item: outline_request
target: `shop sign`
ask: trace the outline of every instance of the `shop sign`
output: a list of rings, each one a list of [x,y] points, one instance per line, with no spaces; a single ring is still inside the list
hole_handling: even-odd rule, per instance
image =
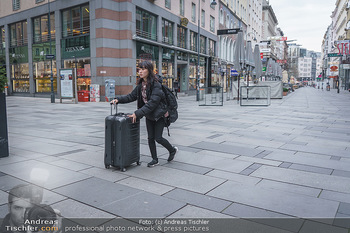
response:
[[[266,72],[266,67],[262,67],[262,71],[265,72]]]
[[[217,35],[233,34],[236,34],[240,31],[242,30],[239,28],[235,28],[233,29],[225,29],[217,30]]]
[[[74,38],[62,39],[61,42],[62,59],[81,57],[90,57],[90,36],[86,36],[82,37]]]
[[[180,25],[184,27],[187,27],[189,20],[186,18],[184,17],[180,19]]]
[[[159,59],[159,48],[155,46],[150,45],[137,42],[136,47],[136,52],[137,58],[141,59],[142,60],[155,60],[155,61]]]
[[[328,53],[327,56],[330,57],[342,57],[342,54],[336,53]]]
[[[9,50],[10,56],[10,62],[11,64],[16,63],[28,63],[28,46],[23,46],[21,47],[10,48]]]
[[[231,69],[231,76],[238,76],[238,71],[234,69]]]
[[[271,49],[269,48],[267,49],[261,49],[260,52],[263,53],[267,53],[271,52]]]
[[[349,55],[350,53],[350,40],[339,40],[341,41],[336,41],[335,43],[337,47],[338,51],[338,54],[341,55]]]

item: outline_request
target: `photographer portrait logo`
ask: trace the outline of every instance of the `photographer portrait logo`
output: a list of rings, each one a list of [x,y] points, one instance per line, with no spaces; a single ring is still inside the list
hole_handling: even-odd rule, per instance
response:
[[[4,218],[0,227],[0,233],[39,232],[54,232],[56,233],[60,231],[59,211],[53,209],[49,205],[41,204],[43,197],[43,189],[32,185],[25,184],[21,184],[16,186],[10,190],[8,198],[8,209],[9,213]]]

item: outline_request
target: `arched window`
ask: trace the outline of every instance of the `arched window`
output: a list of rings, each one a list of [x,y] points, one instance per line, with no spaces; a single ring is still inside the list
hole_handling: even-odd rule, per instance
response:
[[[226,48],[227,44],[227,39],[225,36],[223,44],[223,55],[222,59],[225,60],[227,60],[226,56],[227,52],[226,54],[227,50],[227,46]]]
[[[223,20],[224,21],[223,9],[221,7],[220,12],[219,20],[220,24],[224,24]]]
[[[230,21],[228,13],[226,16],[226,28],[230,28]]]

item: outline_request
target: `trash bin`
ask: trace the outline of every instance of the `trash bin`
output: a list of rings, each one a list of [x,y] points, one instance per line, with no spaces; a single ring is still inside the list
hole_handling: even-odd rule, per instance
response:
[[[89,91],[83,90],[79,91],[78,92],[78,101],[81,102],[89,102]]]
[[[107,80],[105,80],[105,96],[107,102],[108,100],[108,102],[115,98],[115,80],[109,79]]]

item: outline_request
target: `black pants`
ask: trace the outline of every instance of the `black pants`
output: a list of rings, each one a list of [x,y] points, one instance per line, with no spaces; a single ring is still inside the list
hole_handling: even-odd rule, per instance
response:
[[[146,118],[146,125],[148,136],[148,142],[152,158],[152,159],[157,160],[158,160],[157,154],[155,141],[160,144],[164,147],[170,152],[174,151],[173,150],[173,146],[169,143],[169,141],[162,137],[163,132],[165,125],[164,119],[162,118],[157,121],[153,121]]]

